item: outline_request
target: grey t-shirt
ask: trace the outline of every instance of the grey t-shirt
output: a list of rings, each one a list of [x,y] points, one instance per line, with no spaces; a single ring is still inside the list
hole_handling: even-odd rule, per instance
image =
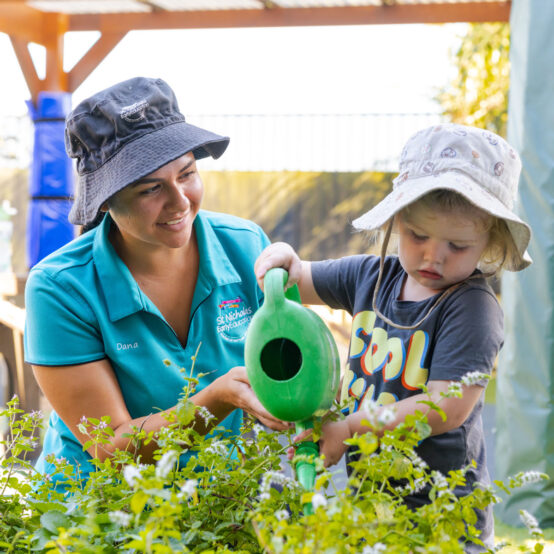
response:
[[[483,278],[475,278],[462,285],[437,305],[431,314],[416,330],[400,330],[385,323],[372,311],[372,298],[379,271],[379,258],[375,256],[352,256],[339,259],[312,263],[313,282],[318,295],[331,307],[344,309],[353,316],[348,366],[343,379],[343,398],[348,397],[352,401],[350,411],[358,411],[366,399],[371,399],[381,404],[392,403],[421,392],[417,385],[432,380],[459,381],[465,374],[475,371],[490,373],[503,342],[503,314],[493,291]],[[446,475],[450,470],[464,468],[474,459],[477,467],[470,469],[466,475],[466,486],[457,490],[457,495],[471,491],[475,482],[489,483],[481,415],[483,403],[483,394],[472,412],[461,426],[443,434],[430,437],[419,444],[418,453],[430,466]],[[376,305],[383,314],[397,324],[412,325],[423,317],[436,300],[437,296],[420,301],[402,301],[398,300],[406,274],[396,257],[392,256],[385,259],[382,281]],[[426,502],[426,494],[420,493],[407,498],[408,504],[419,505]],[[480,521],[479,527],[484,528],[486,522]]]

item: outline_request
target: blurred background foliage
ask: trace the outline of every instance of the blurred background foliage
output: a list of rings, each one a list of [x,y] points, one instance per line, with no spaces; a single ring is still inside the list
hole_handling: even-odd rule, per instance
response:
[[[392,174],[382,172],[351,172],[337,173],[287,171],[289,172],[202,172],[205,187],[204,208],[229,213],[255,221],[263,228],[272,241],[284,241],[290,243],[304,259],[322,259],[366,252],[371,248],[367,235],[355,231],[349,223],[379,201],[390,191]]]
[[[508,23],[487,23],[485,24],[470,24],[466,33],[461,39],[460,47],[452,57],[452,63],[457,69],[456,77],[440,91],[436,98],[442,107],[442,113],[449,121],[484,128],[506,137],[508,95],[510,74],[509,50],[510,46],[510,32]]]

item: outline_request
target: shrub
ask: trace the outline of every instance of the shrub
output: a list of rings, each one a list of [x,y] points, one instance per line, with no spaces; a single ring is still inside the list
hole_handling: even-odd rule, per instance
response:
[[[189,427],[198,409],[188,398],[198,380],[189,377],[173,418],[157,438],[156,464],[144,465],[129,451],[120,451],[103,462],[93,459],[96,469],[85,484],[80,481],[64,459],[53,460],[65,489],[56,488],[48,476],[38,475],[26,456],[37,447],[36,437],[41,427],[42,414],[22,412],[15,396],[0,414],[8,422],[0,470],[0,551],[16,553],[40,552],[119,553],[228,552],[315,553],[463,553],[462,538],[478,541],[473,524],[476,520],[474,509],[498,502],[495,488],[510,489],[546,476],[534,472],[518,475],[493,487],[478,486],[470,495],[459,499],[452,493],[455,486],[463,481],[467,468],[444,475],[429,470],[413,449],[430,431],[424,412],[418,413],[379,441],[371,431],[350,441],[362,454],[354,464],[345,490],[333,490],[332,474],[323,468],[321,459],[316,460],[318,475],[314,491],[304,491],[294,479],[285,475],[281,464],[292,435],[269,432],[247,417],[240,437],[228,437],[215,433],[203,437]],[[107,418],[82,420],[81,430],[91,438],[85,448],[101,449],[113,434]],[[413,511],[404,506],[403,496],[424,486],[429,486],[431,503]],[[543,549],[541,530],[533,524],[530,529],[535,542],[533,553]],[[154,440],[136,428],[131,442]],[[189,449],[196,454],[180,465],[179,456]],[[301,507],[311,501],[314,515],[304,515]],[[380,421],[367,421],[368,426],[379,427]],[[441,409],[429,401],[428,409]],[[201,408],[201,417],[211,417]]]

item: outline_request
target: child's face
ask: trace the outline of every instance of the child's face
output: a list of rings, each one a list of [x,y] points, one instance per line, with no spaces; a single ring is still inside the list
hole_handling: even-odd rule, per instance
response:
[[[484,223],[480,218],[456,212],[437,212],[425,207],[415,206],[408,215],[398,214],[395,221],[399,237],[399,259],[408,276],[404,287],[402,300],[417,300],[427,298],[448,287],[469,277],[475,269],[482,254],[488,243],[489,235]]]

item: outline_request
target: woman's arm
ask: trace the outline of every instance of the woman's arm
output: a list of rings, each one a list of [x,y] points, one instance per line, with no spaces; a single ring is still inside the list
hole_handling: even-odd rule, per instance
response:
[[[119,384],[109,361],[104,359],[86,364],[54,367],[33,365],[33,370],[38,383],[52,407],[79,441],[83,444],[91,438],[79,432],[79,426],[82,417],[99,419],[106,415],[111,418],[110,426],[114,432],[114,436],[110,444],[104,446],[105,450],[95,451],[92,446],[88,452],[102,460],[106,459],[117,449],[124,450],[130,448],[130,438],[123,435],[132,433],[132,427],[141,428],[147,433],[157,431],[170,424],[165,416],[175,408],[133,419],[127,410]],[[244,368],[235,367],[189,399],[198,405],[205,406],[215,417],[210,427],[216,425],[236,408],[240,408],[252,414],[266,425],[274,429],[281,430],[288,428],[288,424],[274,418],[260,404],[250,387]],[[143,462],[150,462],[158,444],[152,440],[148,445],[141,444],[137,451]],[[209,431],[199,417],[194,425],[199,432],[204,433]]]
[[[298,255],[295,251],[289,244],[282,242],[278,242],[272,244],[265,248],[256,261],[255,266],[255,273],[259,286],[263,289],[263,281],[265,274],[269,269],[279,267],[286,269],[289,275],[288,279],[287,286],[298,285],[301,298],[304,304],[324,304],[315,290],[312,278],[311,269],[311,263],[300,259]]]

